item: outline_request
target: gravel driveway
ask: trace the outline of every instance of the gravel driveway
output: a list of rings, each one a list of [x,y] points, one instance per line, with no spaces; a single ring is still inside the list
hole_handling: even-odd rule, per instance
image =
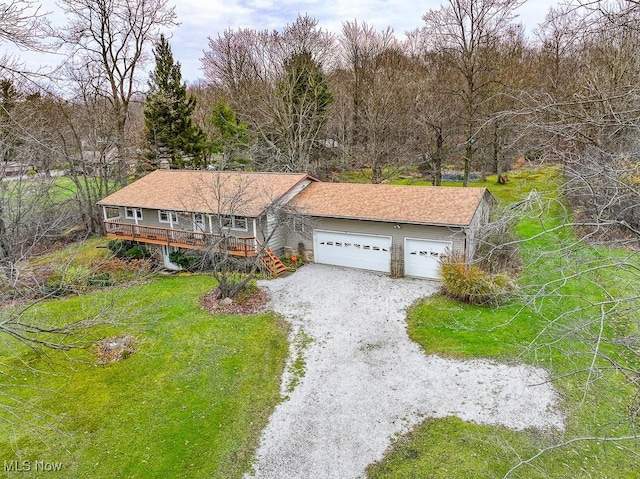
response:
[[[420,280],[395,279],[369,272],[313,264],[307,265],[288,277],[259,283],[271,294],[270,308],[284,315],[293,326],[294,334],[301,329],[313,339],[304,350],[305,374],[292,392],[287,392],[288,374],[283,381],[283,393],[290,397],[277,407],[263,433],[254,468],[254,478],[362,478],[367,465],[382,458],[394,435],[405,432],[428,417],[456,416],[464,420],[484,424],[499,425],[518,430],[529,428],[563,428],[563,418],[557,407],[557,398],[544,370],[523,366],[509,366],[483,360],[461,361],[426,355],[421,348],[410,340],[406,332],[405,308],[419,298],[434,293],[435,283]]]

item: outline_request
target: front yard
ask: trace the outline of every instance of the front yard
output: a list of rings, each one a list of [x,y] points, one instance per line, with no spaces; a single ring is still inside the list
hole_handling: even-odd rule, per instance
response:
[[[3,342],[0,346],[0,362],[3,366],[0,384],[3,406],[0,410],[0,458],[7,464],[11,461],[31,461],[33,478],[36,461],[61,464],[65,478],[110,477],[239,477],[248,470],[262,429],[279,398],[279,382],[288,350],[286,326],[275,315],[265,314],[247,317],[212,315],[200,307],[199,298],[214,285],[210,276],[193,276],[157,278],[147,284],[52,301],[39,306],[46,315],[72,320],[112,301],[111,311],[116,312],[120,325],[92,332],[96,339],[104,336],[130,334],[135,337],[135,352],[127,359],[104,366],[97,365],[95,356],[89,351],[73,352],[70,359],[61,353],[50,353],[48,357],[40,357],[24,348],[17,351],[15,343]],[[11,477],[25,477],[21,472],[6,472]],[[41,477],[50,477],[50,472],[43,471]]]

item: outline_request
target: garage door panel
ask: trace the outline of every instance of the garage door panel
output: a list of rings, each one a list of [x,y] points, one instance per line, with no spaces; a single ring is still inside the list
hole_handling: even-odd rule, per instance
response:
[[[404,259],[405,276],[410,276],[436,279],[440,278],[440,259],[448,254],[452,247],[452,241],[442,241],[405,238]]]
[[[336,232],[316,230],[314,234],[314,254],[315,262],[319,263],[359,268],[390,273],[391,241],[390,237],[341,232]]]

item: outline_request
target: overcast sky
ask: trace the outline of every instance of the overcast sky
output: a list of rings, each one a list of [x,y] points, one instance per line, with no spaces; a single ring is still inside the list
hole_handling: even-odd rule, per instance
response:
[[[180,26],[167,33],[172,36],[170,41],[175,59],[181,63],[183,77],[188,83],[202,77],[200,58],[207,47],[207,37],[215,37],[226,29],[248,28],[281,30],[284,26],[295,21],[298,14],[308,14],[318,20],[320,27],[339,34],[342,22],[356,20],[365,22],[379,30],[390,27],[401,37],[405,32],[423,26],[422,15],[430,9],[439,7],[444,0],[296,0],[179,0],[174,2]],[[518,21],[524,24],[527,32],[531,32],[543,19],[550,6],[556,4],[556,0],[528,0],[516,11],[519,15]],[[42,11],[51,12],[50,20],[56,25],[63,25],[65,20],[53,0],[42,0]],[[51,55],[44,57],[20,53],[29,68],[36,68],[42,64],[62,62]],[[6,43],[0,49],[7,49]]]

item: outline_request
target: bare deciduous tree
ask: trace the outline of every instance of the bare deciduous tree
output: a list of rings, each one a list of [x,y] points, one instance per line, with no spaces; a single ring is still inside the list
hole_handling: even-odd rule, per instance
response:
[[[450,0],[438,10],[431,10],[423,16],[426,44],[428,48],[442,55],[442,60],[457,70],[459,79],[451,78],[450,94],[458,97],[463,104],[464,138],[464,186],[468,186],[471,166],[477,147],[477,139],[478,121],[482,116],[481,108],[488,95],[487,88],[496,80],[494,76],[494,65],[491,58],[485,55],[486,51],[492,44],[510,26],[514,16],[514,10],[521,4],[521,0]]]
[[[12,0],[0,4],[0,46],[4,43],[12,44],[22,49],[33,50],[42,50],[42,40],[44,36],[45,15],[42,11],[42,6],[34,0]],[[12,55],[4,52],[0,54],[0,71],[3,75],[24,77],[25,73],[19,59]]]
[[[126,140],[126,129],[132,99],[137,91],[139,69],[147,60],[147,47],[158,38],[161,29],[176,26],[176,17],[174,8],[169,8],[167,0],[61,0],[60,5],[70,19],[60,32],[60,38],[69,50],[68,64],[83,77],[86,84],[95,90],[95,95],[103,98],[108,101],[113,111],[115,143],[119,165],[119,179],[123,187],[127,184],[127,173],[130,168]]]
[[[324,79],[324,69],[328,66],[333,39],[329,33],[317,27],[318,21],[308,16],[299,16],[294,23],[285,27],[282,32],[257,31],[251,30],[226,31],[215,39],[209,38],[209,50],[204,53],[203,65],[208,81],[222,88],[239,120],[247,124],[257,140],[254,155],[260,168],[270,170],[293,171],[311,171],[315,169],[314,154],[326,140],[323,136],[327,102],[330,97]]]
[[[219,212],[210,218],[210,223],[213,234],[209,236],[209,242],[205,251],[204,264],[209,263],[213,274],[217,281],[219,293],[222,298],[233,298],[255,279],[257,273],[275,266],[273,253],[269,247],[270,241],[296,222],[297,226],[310,223],[292,207],[270,196],[269,187],[251,178],[236,175],[231,176],[221,173],[208,178],[203,178],[193,186],[193,201],[201,205],[204,200],[207,211]],[[248,225],[247,208],[257,204],[266,206],[252,225]],[[244,222],[242,227],[254,230],[254,236],[250,239],[239,239],[237,221]],[[207,225],[202,225],[203,231]]]

